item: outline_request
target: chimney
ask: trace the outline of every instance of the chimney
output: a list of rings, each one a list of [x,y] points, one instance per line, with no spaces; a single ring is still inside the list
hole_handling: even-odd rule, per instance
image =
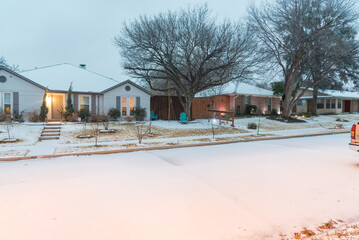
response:
[[[83,69],[86,69],[86,64],[79,64],[79,67]]]

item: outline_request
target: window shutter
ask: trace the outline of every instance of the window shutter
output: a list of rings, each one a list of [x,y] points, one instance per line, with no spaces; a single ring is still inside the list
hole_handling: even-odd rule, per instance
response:
[[[73,103],[74,111],[79,111],[78,98],[78,94],[73,94]]]
[[[121,110],[121,96],[116,96],[116,109]]]
[[[140,102],[140,97],[136,97],[136,108],[140,108],[141,107]]]
[[[95,114],[96,114],[96,95],[92,95],[91,103],[92,109],[92,113]]]
[[[19,92],[13,92],[13,113],[15,114],[19,114]]]

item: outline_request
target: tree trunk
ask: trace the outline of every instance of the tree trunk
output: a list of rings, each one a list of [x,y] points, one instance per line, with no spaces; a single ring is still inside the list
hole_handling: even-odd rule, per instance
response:
[[[184,110],[189,120],[192,120],[191,115],[191,109],[192,101],[190,101],[186,99],[186,101],[183,106],[184,108]]]
[[[318,89],[317,84],[315,87],[314,85],[313,92],[313,102],[312,106],[310,110],[312,114],[313,115],[317,115],[317,105]]]
[[[289,80],[286,80],[284,86],[284,93],[282,97],[282,105],[283,109],[282,113],[282,117],[287,118],[289,118],[291,114],[292,108],[291,104],[292,92],[292,86]]]

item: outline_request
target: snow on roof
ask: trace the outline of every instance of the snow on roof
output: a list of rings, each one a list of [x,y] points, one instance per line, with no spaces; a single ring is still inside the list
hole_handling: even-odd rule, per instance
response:
[[[346,91],[334,90],[327,90],[323,91],[319,91],[322,93],[327,95],[318,95],[318,98],[329,98],[331,97],[353,99],[359,99],[359,92]],[[303,99],[311,99],[314,97],[310,96],[304,96],[300,98]]]
[[[233,82],[231,82],[227,84],[223,90],[223,94],[233,94],[254,95],[260,95],[271,96],[273,95],[273,91],[271,91],[261,88],[245,83],[239,83],[238,85]]]
[[[322,92],[324,93],[334,97],[343,98],[354,98],[359,99],[359,93],[357,92],[346,91],[332,90],[327,90]]]
[[[230,82],[220,87],[217,87],[203,91],[203,92],[199,93],[199,96],[207,96],[220,95],[235,94],[248,95],[269,96],[273,96],[273,91],[268,90],[255,86],[245,83],[240,83]]]
[[[40,68],[33,69],[20,72],[20,74],[29,79],[53,91],[67,91],[72,82],[72,90],[75,92],[101,92],[121,82],[102,75],[88,70],[84,68],[78,67],[68,63],[64,63]]]

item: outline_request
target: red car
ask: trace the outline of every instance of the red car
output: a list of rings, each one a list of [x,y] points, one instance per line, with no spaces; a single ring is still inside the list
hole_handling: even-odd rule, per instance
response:
[[[350,149],[358,152],[359,150],[359,123],[355,123],[355,125],[354,123],[351,129],[351,142],[349,144]]]

